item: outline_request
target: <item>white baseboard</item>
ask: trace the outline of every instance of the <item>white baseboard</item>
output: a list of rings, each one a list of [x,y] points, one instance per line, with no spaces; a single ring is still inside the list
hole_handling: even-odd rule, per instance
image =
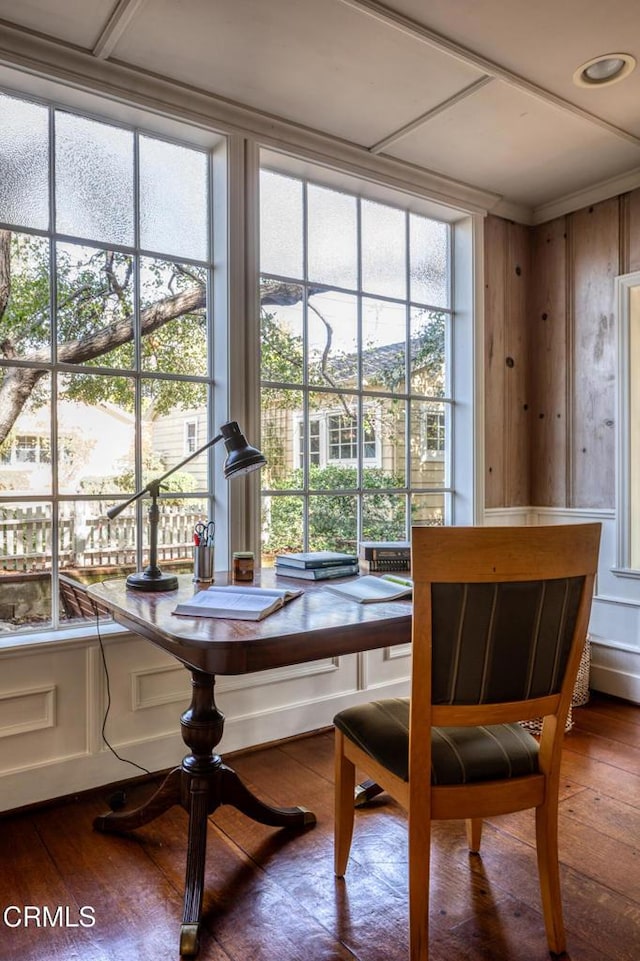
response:
[[[590,687],[594,690],[624,699],[640,705],[640,652],[631,647],[623,649],[607,639],[592,636],[591,653]]]

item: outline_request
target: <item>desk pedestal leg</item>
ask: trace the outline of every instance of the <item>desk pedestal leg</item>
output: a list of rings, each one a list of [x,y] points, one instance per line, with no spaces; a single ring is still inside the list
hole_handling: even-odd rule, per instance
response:
[[[170,772],[156,792],[148,799],[144,805],[130,811],[115,811],[96,817],[94,821],[94,829],[104,833],[112,833],[123,832],[135,829],[153,820],[173,806],[182,803],[182,785],[183,773],[181,768],[177,767]]]
[[[206,778],[192,777],[190,789],[189,827],[185,884],[183,919],[180,938],[180,954],[184,956],[193,956],[197,954],[199,946],[199,928],[204,889],[204,880],[206,853],[207,820],[209,803],[209,785]]]
[[[233,770],[225,765],[214,750],[222,738],[224,718],[214,701],[214,675],[192,670],[192,702],[181,718],[182,736],[191,753],[184,758],[181,767],[173,770],[155,794],[142,806],[131,811],[112,812],[94,819],[94,827],[101,832],[127,831],[146,824],[175,804],[183,806],[189,814],[189,826],[185,883],[183,923],[181,927],[180,952],[183,956],[194,956],[198,953],[200,918],[203,900],[208,816],[223,804],[230,804],[252,819],[270,826],[298,829],[313,825],[316,819],[313,813],[301,807],[275,808],[266,804],[253,795]]]

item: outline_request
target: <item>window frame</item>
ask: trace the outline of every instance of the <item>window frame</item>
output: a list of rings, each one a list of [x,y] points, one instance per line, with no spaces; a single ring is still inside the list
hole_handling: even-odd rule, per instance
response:
[[[617,400],[616,486],[617,490],[616,523],[616,563],[612,571],[619,576],[640,578],[640,532],[637,527],[640,520],[640,448],[633,441],[633,435],[640,423],[640,377],[632,378],[631,351],[640,352],[640,270],[615,277],[615,291],[617,326]]]
[[[208,364],[202,374],[188,379],[205,385],[207,392],[207,435],[213,437],[221,423],[229,419],[229,364],[219,364],[220,355],[228,343],[229,280],[227,271],[229,218],[226,203],[229,188],[228,137],[216,131],[205,133],[195,125],[155,116],[141,108],[134,110],[135,119],[122,119],[119,108],[97,94],[88,98],[90,106],[67,102],[64,97],[47,97],[0,84],[0,93],[16,100],[35,104],[47,110],[49,119],[49,222],[46,229],[23,226],[17,223],[1,222],[0,227],[18,234],[44,238],[49,242],[51,303],[55,304],[55,244],[67,244],[121,252],[138,259],[155,258],[162,261],[203,266],[207,274],[207,296]],[[54,180],[55,146],[53,130],[56,111],[131,132],[135,142],[134,179],[134,218],[139,221],[137,141],[144,137],[193,150],[205,156],[209,203],[206,261],[141,248],[136,226],[132,247],[62,233],[56,229]],[[0,648],[37,644],[56,638],[91,636],[95,633],[95,625],[71,623],[61,620],[62,609],[56,584],[60,568],[56,549],[54,558],[44,571],[51,577],[52,589],[50,623],[44,628],[39,625],[9,632],[0,639]],[[45,504],[51,511],[51,540],[59,548],[58,504],[105,500],[105,495],[71,494],[57,490],[57,460],[63,463],[68,440],[57,425],[58,443],[48,447],[52,473],[51,489],[44,493],[24,493],[2,492],[1,502],[6,505]],[[205,492],[191,495],[192,500],[206,501],[208,516],[215,516],[220,559],[231,553],[228,485],[216,482],[221,476],[222,454],[211,448],[206,455],[208,481]],[[52,380],[52,397],[58,375],[85,373],[121,376],[120,369],[59,362],[57,358],[56,327],[52,323],[49,360],[30,363],[18,358],[21,367],[34,366],[45,369]],[[137,536],[136,565],[140,570],[147,561],[147,501],[142,498],[135,503]],[[142,416],[137,406],[135,490],[142,487],[141,462]],[[155,380],[155,371],[144,368],[139,360],[123,373],[136,383]],[[184,381],[185,375],[163,370],[162,380]],[[11,467],[21,467],[23,462],[15,461],[15,436],[11,443]],[[46,462],[39,454],[43,444],[37,444],[35,467]],[[104,626],[107,633],[121,632],[122,628],[113,624]],[[10,359],[0,359],[0,366],[8,370],[14,365]],[[136,295],[134,307],[137,327],[140,308]],[[53,431],[56,405],[51,401],[51,423]],[[107,498],[117,503],[118,494]]]
[[[446,346],[450,361],[445,397],[430,397],[425,399],[450,407],[450,453],[444,486],[434,493],[445,492],[446,524],[476,524],[483,511],[484,492],[481,466],[484,459],[483,423],[484,409],[482,397],[483,377],[483,356],[478,351],[480,322],[482,317],[483,240],[482,218],[475,214],[448,211],[446,216],[442,216],[443,209],[422,196],[359,176],[356,196],[397,206],[405,210],[449,223],[451,228],[450,257],[450,315],[455,318]],[[300,178],[318,185],[353,193],[355,180],[351,173],[333,166],[327,168],[311,154],[303,156],[264,144],[255,160],[254,174],[257,183],[261,169]],[[273,490],[262,491],[263,496],[298,496],[299,490]],[[260,307],[256,297],[255,332],[259,343]],[[330,491],[331,494],[363,494],[360,486],[356,491]],[[299,447],[294,446],[294,463],[299,462]],[[281,278],[293,283],[300,283],[299,278]],[[255,224],[255,241],[258,248],[258,228]],[[410,511],[407,507],[407,522],[410,527]],[[259,259],[256,253],[253,261],[258,265]],[[271,386],[292,387],[287,384]],[[256,551],[262,546],[256,542]],[[256,288],[260,275],[258,270]]]
[[[259,309],[256,292],[259,273],[257,197],[261,152],[266,152],[296,173],[313,164],[329,187],[360,179],[368,191],[381,201],[398,191],[409,194],[418,211],[453,224],[454,306],[458,315],[452,354],[456,401],[452,425],[453,523],[480,523],[484,515],[484,366],[483,359],[484,251],[484,216],[495,203],[495,196],[360,148],[260,114],[197,91],[187,92],[170,82],[146,74],[142,86],[132,85],[129,69],[114,62],[107,65],[114,95],[104,98],[104,65],[84,61],[73,85],[68,84],[68,53],[60,54],[30,37],[28,43],[16,35],[14,48],[0,74],[3,93],[75,111],[96,119],[138,127],[142,131],[210,150],[214,172],[214,237],[218,272],[209,306],[220,320],[214,328],[217,350],[213,356],[215,421],[210,418],[206,431],[212,437],[223,420],[238,419],[252,443],[260,444],[259,373]],[[232,485],[220,484],[216,493],[217,560],[236,548],[260,548],[260,493],[257,473]],[[89,623],[53,631],[0,637],[0,648],[25,647],[91,639],[96,629]],[[209,468],[220,478],[224,452],[219,444],[208,452]],[[103,634],[122,631],[116,624],[104,626]],[[31,57],[32,69],[25,73],[22,56]]]

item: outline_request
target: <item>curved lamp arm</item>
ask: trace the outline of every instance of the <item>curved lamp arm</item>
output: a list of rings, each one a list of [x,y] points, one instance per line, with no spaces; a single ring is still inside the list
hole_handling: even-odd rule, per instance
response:
[[[151,498],[151,504],[149,508],[149,563],[144,571],[129,575],[126,585],[134,589],[155,591],[176,589],[179,583],[175,575],[162,573],[157,563],[159,510],[157,501],[162,483],[170,476],[190,461],[223,439],[228,452],[224,466],[225,479],[259,469],[266,464],[266,458],[258,449],[249,445],[236,422],[232,421],[221,426],[217,435],[158,478],[153,480],[125,501],[110,508],[105,515],[110,519],[114,519],[128,506],[148,493]]]

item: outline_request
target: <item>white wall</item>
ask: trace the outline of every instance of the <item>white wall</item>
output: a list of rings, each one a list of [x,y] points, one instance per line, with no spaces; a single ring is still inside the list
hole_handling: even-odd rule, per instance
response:
[[[590,624],[591,648],[592,657],[590,681],[590,688],[640,704],[640,582],[638,578],[626,577],[614,572],[616,565],[616,519],[614,510],[542,508],[522,508],[494,509],[485,511],[485,524],[558,524],[596,521],[602,523],[602,533],[598,574]]]

